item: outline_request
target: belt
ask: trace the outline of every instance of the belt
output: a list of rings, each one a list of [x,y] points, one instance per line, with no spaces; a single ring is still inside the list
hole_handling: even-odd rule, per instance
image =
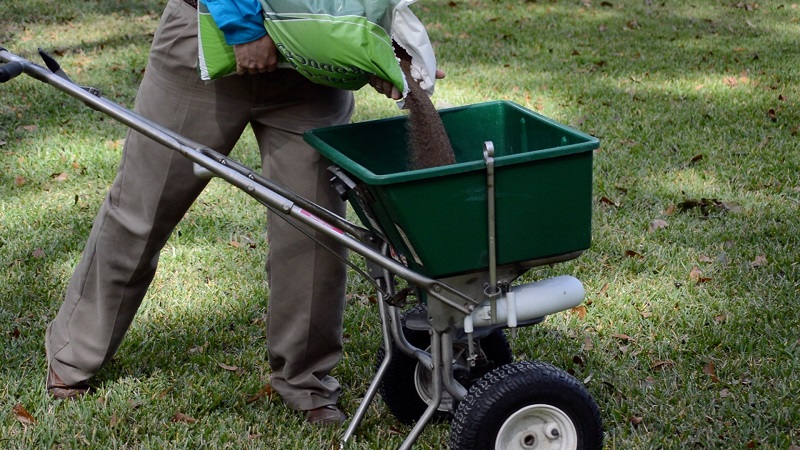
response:
[[[196,9],[197,7],[197,0],[183,0],[185,3],[192,7]]]

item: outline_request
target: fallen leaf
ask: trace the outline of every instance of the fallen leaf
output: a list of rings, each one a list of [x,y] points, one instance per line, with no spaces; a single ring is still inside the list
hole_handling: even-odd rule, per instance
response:
[[[639,416],[631,416],[629,419],[630,423],[635,426],[636,426],[640,425],[643,421],[643,418]]]
[[[713,361],[709,361],[704,367],[703,369],[703,373],[709,376],[713,382],[717,383],[720,381],[716,375],[715,372],[715,367]]]
[[[587,336],[584,341],[582,348],[585,351],[589,351],[593,350],[594,346],[591,337]]]
[[[625,256],[633,258],[642,258],[644,257],[640,254],[632,250],[627,250],[624,252]]]
[[[27,126],[22,126],[22,127],[25,131],[32,132],[37,130],[37,125],[25,125]]]
[[[771,108],[770,108],[767,113],[767,114],[769,118],[772,122],[777,122],[777,115],[775,109]]]
[[[20,328],[14,327],[12,331],[9,332],[9,336],[13,339],[16,339],[20,337],[21,333],[19,329]]]
[[[721,314],[714,317],[715,322],[720,323],[724,323],[727,321],[728,315],[729,314]]]
[[[169,386],[171,387],[168,387],[159,392],[156,396],[157,398],[162,399],[170,392],[174,389],[174,386]]]
[[[571,309],[570,311],[578,316],[579,319],[584,319],[587,313],[587,309],[585,305],[580,305]]]
[[[199,420],[187,415],[180,412],[176,412],[174,416],[169,420],[172,422],[195,423]]]
[[[18,421],[25,425],[32,425],[36,422],[32,415],[26,410],[22,404],[17,404],[12,407],[12,411],[15,415]]]
[[[668,360],[664,360],[662,361],[657,361],[650,366],[652,367],[650,367],[652,371],[660,371],[670,367],[674,366],[674,361]]]
[[[209,344],[210,343],[206,342],[202,345],[193,347],[188,350],[187,349],[187,353],[191,355],[200,354],[204,353],[204,351],[208,348]]]
[[[705,277],[703,277],[702,273],[698,266],[694,266],[692,270],[690,272],[689,276],[692,281],[694,281],[699,284],[699,283],[703,283],[711,280],[711,278]]]
[[[619,204],[616,203],[610,199],[604,196],[599,199],[600,203],[606,205],[610,206],[619,207]]]
[[[271,397],[273,393],[272,386],[268,383],[261,387],[261,388],[256,394],[246,399],[246,403],[249,404],[254,402],[264,397]]]
[[[628,342],[633,340],[634,339],[625,334],[617,333],[619,334],[613,334],[612,336],[613,338]]]
[[[690,159],[690,163],[695,163],[700,161],[703,159],[703,155],[702,154],[698,154]]]
[[[240,243],[234,240],[232,240],[228,243],[235,248],[239,248],[241,245]]]
[[[668,216],[672,215],[676,212],[677,208],[675,204],[670,204],[665,211],[665,214]]]
[[[650,224],[648,230],[651,232],[655,231],[659,229],[665,228],[668,226],[668,222],[662,219],[654,219]]]
[[[55,180],[55,181],[62,182],[67,180],[69,175],[65,172],[60,172],[62,173],[55,174],[51,174],[51,178]]]
[[[32,252],[32,256],[37,259],[40,259],[45,257],[46,256],[44,252],[41,248],[37,248]]]
[[[222,363],[218,363],[218,366],[228,371],[237,371],[239,368],[236,366],[229,365]]]
[[[721,398],[728,398],[732,396],[732,395],[728,389],[724,389],[719,392],[720,399]]]
[[[14,184],[18,187],[20,187],[26,184],[27,180],[23,176],[19,175],[17,176],[16,176],[14,180]]]
[[[714,261],[714,259],[705,255],[701,255],[698,259],[700,262],[707,263],[713,263]]]
[[[766,256],[762,255],[757,255],[756,258],[749,264],[753,267],[758,267],[767,264],[767,260]]]

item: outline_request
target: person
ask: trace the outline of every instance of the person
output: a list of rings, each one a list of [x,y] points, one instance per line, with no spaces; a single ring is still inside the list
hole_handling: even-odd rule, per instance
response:
[[[212,0],[208,4],[229,44],[233,44],[238,73],[207,83],[200,79],[197,68],[197,0],[169,0],[153,38],[148,63],[135,100],[135,113],[224,154],[229,154],[249,123],[254,133],[261,155],[263,176],[341,216],[346,206],[329,183],[326,160],[302,140],[302,133],[312,128],[349,123],[354,107],[353,93],[311,83],[294,70],[277,68],[277,49],[263,27],[258,0]],[[209,181],[194,176],[191,161],[132,130],[127,135],[118,172],[95,219],[86,247],[67,287],[62,306],[47,328],[45,343],[48,365],[46,389],[54,398],[65,399],[88,393],[90,380],[116,353],[155,275],[160,253],[169,236]],[[267,342],[272,386],[289,408],[303,412],[307,421],[321,425],[340,424],[347,418],[337,405],[342,386],[329,374],[341,358],[346,277],[345,248],[325,237],[322,242],[336,250],[334,255],[268,210],[267,215],[268,250],[266,268],[270,292],[267,316]],[[370,82],[377,91],[397,101],[401,94],[389,83],[373,77]]]

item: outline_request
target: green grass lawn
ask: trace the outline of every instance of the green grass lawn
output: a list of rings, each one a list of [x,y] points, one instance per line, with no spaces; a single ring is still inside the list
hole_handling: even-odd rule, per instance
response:
[[[593,247],[576,260],[531,271],[528,279],[571,273],[583,282],[588,293],[583,307],[549,317],[543,324],[519,330],[511,342],[518,359],[550,361],[583,381],[601,407],[608,449],[800,449],[800,209],[800,4],[787,1],[686,0],[448,1],[420,1],[413,7],[428,29],[446,78],[438,84],[434,100],[440,107],[506,99],[602,139],[594,159]],[[44,330],[56,312],[101,201],[115,174],[126,129],[49,86],[23,76],[0,87],[0,448],[16,449],[338,448],[339,431],[313,429],[262,389],[269,380],[263,319],[269,295],[262,272],[266,250],[264,209],[222,181],[214,180],[166,245],[157,277],[116,358],[96,376],[97,393],[75,402],[54,402],[44,393]],[[35,61],[38,46],[54,54],[75,82],[99,88],[112,100],[131,108],[164,1],[3,0],[0,17],[0,45]],[[344,358],[335,373],[346,389],[341,405],[352,415],[373,375],[380,325],[367,282],[351,277]],[[408,430],[377,400],[359,431],[354,448],[397,448]],[[367,88],[357,92],[356,121],[401,115],[392,102]],[[439,424],[428,427],[416,444],[418,448],[446,448],[450,427]],[[259,163],[254,141],[246,136],[235,151],[237,158],[254,167]]]

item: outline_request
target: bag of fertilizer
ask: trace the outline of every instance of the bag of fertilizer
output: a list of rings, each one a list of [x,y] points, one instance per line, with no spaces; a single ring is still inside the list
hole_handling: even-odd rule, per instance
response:
[[[198,68],[202,80],[209,81],[236,72],[236,62],[233,47],[227,44],[223,33],[216,24],[204,1],[199,1],[197,5],[198,17]]]
[[[430,41],[423,25],[410,9],[415,0],[260,0],[264,13],[264,26],[281,53],[280,67],[290,66],[313,82],[341,89],[356,90],[366,85],[372,74],[391,82],[405,95],[408,88],[393,48],[393,42],[405,49],[412,58],[412,74],[429,94],[433,93],[435,79],[436,61]],[[202,0],[198,4],[200,70],[202,79],[211,80],[235,72],[235,58],[231,47],[226,44],[222,33],[216,26]]]

